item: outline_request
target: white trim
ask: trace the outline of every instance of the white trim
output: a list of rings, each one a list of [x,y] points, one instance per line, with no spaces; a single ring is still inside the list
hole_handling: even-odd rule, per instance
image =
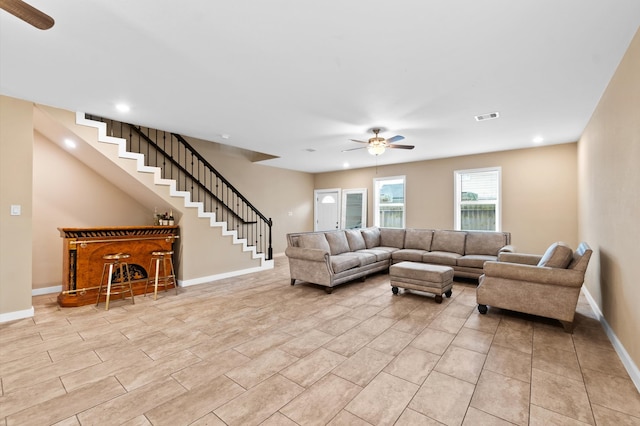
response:
[[[401,180],[403,185],[402,224],[402,228],[406,227],[407,197],[406,196],[407,180],[406,175],[397,175],[399,176],[379,177],[374,177],[372,186],[373,188],[373,226],[380,227],[380,204],[379,183],[382,183],[386,181]]]
[[[11,312],[0,314],[0,323],[2,323],[21,319],[33,317],[34,315],[34,307],[32,306],[31,308],[24,310]]]
[[[602,325],[614,348],[621,360],[631,379],[639,392],[640,390],[640,369],[635,364],[622,344],[606,320],[595,300],[590,294],[587,288],[583,286],[582,291],[599,321]]]
[[[320,197],[324,194],[330,194],[337,193],[335,204],[337,209],[336,214],[336,229],[338,229],[340,223],[341,209],[341,188],[330,188],[326,189],[314,189],[314,232],[319,231],[324,231],[328,229],[319,229],[318,204],[321,204]]]
[[[496,229],[493,230],[499,233],[502,229],[502,185],[501,166],[497,166],[493,167],[489,167],[473,169],[458,170],[454,171],[454,230],[461,230],[461,206],[462,202],[461,197],[461,188],[462,184],[461,179],[461,175],[466,174],[484,172],[497,172],[498,176],[497,178],[498,182],[496,205]]]
[[[186,287],[210,282],[238,276],[261,271],[271,269],[273,269],[274,265],[273,260],[268,261],[264,261],[262,266],[240,270],[197,278],[186,280],[179,280],[177,284],[181,287]]]
[[[32,289],[32,296],[36,296],[48,294],[58,293],[62,292],[62,285],[57,285],[59,286],[55,286],[43,288]]]

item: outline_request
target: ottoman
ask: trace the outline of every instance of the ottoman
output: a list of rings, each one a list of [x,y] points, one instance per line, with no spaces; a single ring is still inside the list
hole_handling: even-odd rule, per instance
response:
[[[442,295],[445,294],[448,299],[452,295],[453,278],[454,272],[452,268],[445,266],[406,261],[391,265],[389,272],[390,276],[390,282],[393,294],[398,294],[398,287],[427,292],[435,294],[435,302],[442,303]]]

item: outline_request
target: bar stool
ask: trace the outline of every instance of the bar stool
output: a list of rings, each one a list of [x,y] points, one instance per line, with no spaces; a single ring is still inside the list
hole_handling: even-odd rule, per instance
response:
[[[151,258],[149,266],[148,278],[145,287],[145,298],[147,293],[147,288],[153,272],[155,277],[154,282],[154,300],[157,300],[157,293],[159,285],[164,287],[164,291],[167,292],[170,284],[174,285],[177,295],[178,293],[178,286],[175,279],[175,273],[172,259],[173,251],[153,251],[151,254]],[[170,274],[167,274],[167,269],[166,265],[168,261],[170,268]],[[162,275],[160,275],[160,265],[162,269]]]
[[[133,291],[129,271],[128,262],[121,262],[131,257],[131,255],[127,253],[114,253],[112,254],[107,254],[102,257],[105,261],[103,268],[96,305],[98,307],[106,272],[108,266],[108,272],[105,310],[109,309],[110,296],[113,294],[121,294],[130,291],[132,304],[135,304]],[[120,272],[120,278],[119,282],[114,282],[112,280],[114,269]],[[126,280],[127,285],[124,284]]]

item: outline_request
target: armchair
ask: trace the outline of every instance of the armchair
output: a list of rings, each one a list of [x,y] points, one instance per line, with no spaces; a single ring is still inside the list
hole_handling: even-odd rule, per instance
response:
[[[572,333],[575,311],[585,273],[592,251],[586,242],[582,242],[575,252],[563,243],[554,243],[543,256],[517,253],[501,253],[497,261],[489,261],[484,263],[484,273],[480,278],[476,293],[479,312],[485,315],[487,311],[487,305],[510,310],[560,320],[566,332]]]

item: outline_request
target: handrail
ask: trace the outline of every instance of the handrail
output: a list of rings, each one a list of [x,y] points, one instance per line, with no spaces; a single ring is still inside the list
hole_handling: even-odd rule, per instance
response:
[[[258,214],[260,218],[267,222],[270,222],[270,219],[268,219],[261,213],[227,180],[203,157],[179,134],[173,133],[171,134],[183,143],[186,147],[190,149],[195,156],[221,179],[222,182],[226,185],[233,191],[253,210]]]
[[[201,202],[206,211],[216,212],[216,220],[226,222],[229,229],[235,229],[240,239],[246,239],[248,245],[255,247],[258,253],[264,253],[267,260],[272,260],[272,220],[263,214],[225,178],[198,152],[179,134],[139,126],[87,114],[86,118],[106,123],[111,136],[121,137],[127,141],[127,151],[143,154],[146,165],[160,168],[162,177],[175,180],[177,189],[190,192],[192,201]]]

